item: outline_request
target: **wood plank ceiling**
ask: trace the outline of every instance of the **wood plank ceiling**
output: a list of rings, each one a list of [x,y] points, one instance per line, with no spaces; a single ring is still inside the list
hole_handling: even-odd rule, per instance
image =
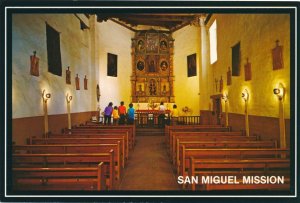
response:
[[[111,20],[125,27],[134,31],[138,31],[139,30],[138,26],[156,26],[166,30],[167,31],[173,32],[183,27],[188,25],[197,23],[197,20],[200,15],[205,15],[203,14],[178,13],[166,13],[168,14],[162,13],[136,13],[134,14],[97,14],[97,21],[100,22]]]

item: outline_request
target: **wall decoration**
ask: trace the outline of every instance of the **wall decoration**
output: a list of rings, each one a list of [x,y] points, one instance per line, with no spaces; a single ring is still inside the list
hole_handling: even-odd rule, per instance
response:
[[[39,59],[36,55],[36,51],[33,51],[33,55],[30,56],[30,74],[34,76],[39,76]]]
[[[232,76],[231,72],[230,67],[228,67],[227,76],[227,84],[228,86],[232,84],[231,76]]]
[[[144,70],[144,65],[145,67],[144,61],[140,60],[138,61],[136,66],[137,70],[142,71]]]
[[[162,39],[160,42],[160,51],[166,51],[168,47],[167,42],[165,39]]]
[[[66,84],[71,84],[71,71],[69,69],[69,65],[66,71]]]
[[[88,79],[87,80],[86,76],[85,74],[84,83],[84,90],[87,90],[88,89],[87,85]]]
[[[141,39],[139,39],[137,45],[137,51],[139,52],[143,52],[145,49],[145,44],[143,40]]]
[[[244,66],[245,74],[245,81],[247,81],[251,80],[252,77],[251,72],[251,62],[250,64],[247,57],[247,62]]]
[[[168,65],[167,61],[163,60],[163,62],[162,60],[160,64],[160,68],[162,71],[166,71],[168,69]]]
[[[279,40],[276,40],[276,47],[272,49],[273,66],[273,70],[283,69],[283,55],[282,57],[283,46],[280,46],[279,44]]]
[[[96,88],[97,102],[99,102],[100,98],[101,94],[100,96],[100,88],[98,84],[97,84]]]
[[[216,93],[218,90],[218,84],[219,80],[216,78],[215,77],[215,81]]]
[[[173,71],[173,39],[171,34],[166,32],[152,29],[153,30],[144,30],[136,33],[134,38],[132,40],[132,66],[131,87],[131,92],[132,102],[147,102],[151,101],[158,103],[161,101],[170,102],[174,102],[175,98],[173,91],[173,84],[174,80]]]
[[[62,76],[62,67],[61,58],[60,39],[60,33],[52,27],[46,23],[46,29],[47,47],[48,67],[48,71],[53,74],[55,75]]]
[[[147,33],[146,38],[146,52],[149,53],[158,53],[159,41],[159,37],[158,33]]]
[[[197,75],[196,58],[196,53],[188,56],[187,57],[187,66],[188,64],[187,71],[187,75],[188,77],[192,77]]]
[[[240,42],[237,43],[237,44],[232,47],[232,76],[239,76],[240,74]]]
[[[157,94],[157,88],[155,79],[150,79],[149,84],[149,92],[151,96],[153,96]]]
[[[76,74],[75,82],[76,88],[76,90],[80,90],[80,77],[79,79],[78,74]]]
[[[219,86],[219,92],[221,92],[222,94],[223,90],[223,82],[222,75],[219,82],[220,83]]]
[[[107,55],[107,76],[117,77],[117,55],[109,53]]]

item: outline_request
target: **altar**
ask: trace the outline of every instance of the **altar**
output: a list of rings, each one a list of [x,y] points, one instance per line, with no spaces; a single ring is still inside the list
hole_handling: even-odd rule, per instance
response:
[[[163,112],[158,109],[160,104],[158,103],[149,104],[147,103],[133,103],[136,110],[135,113],[136,126],[139,127],[159,127],[162,121],[166,125],[170,119],[170,115],[171,111],[170,107],[172,107],[174,103],[166,103],[163,105],[167,108]]]

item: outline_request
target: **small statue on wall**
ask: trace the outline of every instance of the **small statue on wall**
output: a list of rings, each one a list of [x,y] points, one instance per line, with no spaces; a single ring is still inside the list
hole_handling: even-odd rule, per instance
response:
[[[88,78],[87,80],[86,76],[85,74],[84,83],[84,90],[85,90],[89,89],[87,87]]]
[[[100,98],[101,94],[100,96],[100,88],[98,84],[97,84],[96,88],[97,102],[99,102]]]
[[[227,84],[228,86],[232,84],[231,76],[231,72],[230,67],[228,67],[227,76]]]
[[[273,65],[273,70],[275,70],[282,69],[283,67],[283,58],[282,56],[283,46],[279,46],[279,40],[276,40],[276,47],[272,49]]]
[[[39,59],[36,55],[36,51],[33,51],[33,55],[30,56],[30,74],[34,76],[39,76]]]
[[[71,71],[69,69],[69,65],[66,71],[66,84],[71,84]]]
[[[78,74],[76,74],[75,82],[76,86],[76,90],[80,90],[80,77],[79,79]]]
[[[245,72],[245,81],[247,81],[251,80],[251,62],[250,64],[247,57],[247,62],[244,66]]]
[[[220,83],[219,86],[219,92],[222,92],[223,90],[223,80],[221,75],[221,78],[219,82]]]

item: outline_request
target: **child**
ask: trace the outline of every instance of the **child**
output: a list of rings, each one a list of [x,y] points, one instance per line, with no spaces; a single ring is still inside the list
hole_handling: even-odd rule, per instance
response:
[[[173,110],[171,111],[172,125],[176,125],[178,121],[179,113],[177,107],[177,106],[175,103],[173,106]]]
[[[118,122],[119,118],[118,107],[116,106],[114,106],[114,109],[112,113],[113,121],[113,123],[115,126]]]
[[[135,111],[133,107],[133,104],[131,103],[129,104],[128,115],[128,124],[130,125],[134,124],[134,117]]]

